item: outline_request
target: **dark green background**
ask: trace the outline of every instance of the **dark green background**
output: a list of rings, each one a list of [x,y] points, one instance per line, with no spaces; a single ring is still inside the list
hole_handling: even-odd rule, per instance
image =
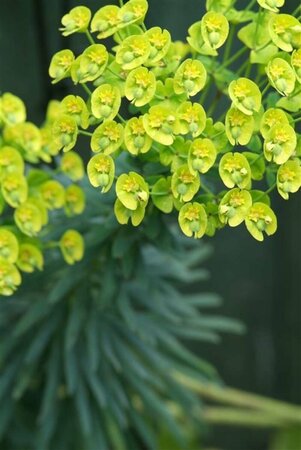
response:
[[[250,237],[244,228],[223,230],[211,241],[215,251],[209,263],[212,276],[206,288],[220,293],[225,300],[221,312],[240,319],[247,325],[248,331],[244,337],[226,337],[220,346],[199,346],[196,350],[216,365],[226,384],[296,403],[301,403],[301,351],[301,297],[300,293],[301,261],[300,229],[301,223],[301,194],[291,196],[289,203],[281,200],[275,195],[274,206],[279,219],[279,229],[277,235],[260,244]],[[92,0],[80,2],[63,0],[0,0],[0,90],[13,92],[26,102],[30,120],[41,122],[48,100],[52,98],[61,98],[69,92],[68,81],[52,86],[48,76],[48,66],[52,54],[61,49],[70,47],[78,53],[86,43],[85,38],[77,37],[63,38],[58,31],[61,16],[72,7],[83,3],[95,11],[108,2]],[[174,39],[183,39],[190,24],[199,19],[204,9],[204,0],[149,0],[150,10],[145,23],[149,26],[157,25],[170,29]],[[211,441],[212,445],[219,445],[230,450],[258,450],[266,448],[267,433],[226,430],[220,428]],[[290,0],[287,12],[293,10],[299,2]],[[246,2],[239,1],[236,5],[242,8]]]

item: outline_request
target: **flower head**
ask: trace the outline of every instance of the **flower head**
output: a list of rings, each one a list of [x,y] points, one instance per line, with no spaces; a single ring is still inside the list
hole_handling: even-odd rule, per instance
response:
[[[93,152],[102,152],[108,155],[116,151],[121,145],[123,141],[123,133],[124,131],[122,125],[112,120],[107,120],[99,126],[94,130],[93,135],[91,139],[91,148]]]
[[[202,90],[205,85],[207,76],[206,70],[203,64],[199,60],[195,60],[188,58],[180,65],[176,72],[174,76],[174,90],[176,94],[180,94],[185,93],[189,96],[193,96]]]
[[[1,183],[1,192],[5,200],[11,207],[15,208],[17,207],[26,201],[28,194],[28,186],[26,178],[22,175],[17,172],[13,172],[4,176]]]
[[[110,156],[103,154],[99,154],[92,157],[89,162],[87,168],[87,172],[90,183],[95,187],[100,187],[102,193],[108,192],[111,187],[114,180],[115,171],[115,167],[114,160]]]
[[[131,70],[140,66],[146,62],[150,54],[151,47],[149,41],[145,35],[133,35],[126,38],[121,44],[117,50],[116,57],[116,62],[121,65],[124,70]]]
[[[128,76],[126,80],[125,87],[125,94],[126,98],[132,102],[135,106],[140,107],[146,105],[154,97],[156,89],[156,79],[154,74],[145,67],[140,67],[131,71]]]
[[[24,122],[26,119],[26,109],[24,104],[22,100],[16,96],[10,93],[4,93],[0,98],[0,124],[2,120],[6,125],[11,125]]]
[[[70,152],[63,154],[63,155],[60,162],[60,168],[63,173],[70,179],[73,181],[77,181],[83,178],[84,176],[84,168],[82,158],[76,153],[72,151],[68,151]]]
[[[281,165],[278,170],[277,175],[277,188],[279,193],[286,201],[289,197],[289,193],[295,193],[300,189],[301,185],[301,169],[300,162],[296,159],[294,160],[290,160]]]
[[[252,205],[245,219],[245,223],[247,228],[250,233],[255,239],[259,241],[263,241],[264,237],[264,231],[267,235],[271,235],[275,233],[277,229],[277,219],[274,213],[270,207],[266,204],[261,202],[257,202]]]
[[[121,96],[120,92],[118,88],[109,84],[103,84],[95,89],[92,94],[91,99],[91,109],[94,116],[99,119],[111,121],[117,114],[119,110],[121,103]]]
[[[120,8],[115,5],[106,5],[98,10],[94,15],[91,22],[91,32],[98,32],[97,37],[99,39],[103,39],[114,34],[118,29],[122,19],[120,16]]]
[[[229,24],[227,18],[222,14],[218,12],[212,11],[208,11],[203,17],[201,21],[201,32],[205,43],[214,50],[222,46],[226,40],[229,32]]]
[[[143,116],[143,124],[145,129],[147,133],[153,140],[162,144],[163,145],[171,145],[174,140],[174,130],[176,119],[176,117],[168,107],[159,105],[150,107],[148,113]]]
[[[181,166],[173,173],[171,181],[171,186],[172,192],[175,198],[179,198],[180,201],[189,202],[195,195],[198,191],[200,187],[200,179],[198,174],[190,171],[189,166],[185,164]]]
[[[126,148],[131,154],[135,155],[148,152],[151,147],[152,143],[152,139],[146,132],[143,122],[143,116],[138,117],[133,117],[126,122],[124,133],[124,141]]]
[[[204,207],[200,204],[196,202],[188,203],[182,206],[180,210],[178,219],[180,227],[184,234],[189,237],[200,238],[205,234],[207,226],[207,215]]]
[[[177,114],[179,130],[177,131],[181,134],[186,134],[190,133],[194,138],[198,136],[202,133],[205,128],[206,124],[206,114],[204,109],[199,103],[183,102],[177,110]]]
[[[269,61],[268,66],[267,64],[266,70],[268,77],[273,87],[282,95],[287,96],[294,91],[296,78],[295,73],[293,69],[287,61],[282,58],[276,57]]]
[[[292,155],[296,147],[297,140],[295,131],[291,126],[285,123],[280,124],[280,123],[271,127],[270,131],[267,134],[264,143],[264,153],[265,157],[268,161],[272,161],[278,164],[282,164],[288,160]]]
[[[234,106],[247,115],[251,115],[255,112],[259,111],[261,104],[261,94],[259,89],[257,85],[252,81],[247,78],[238,78],[237,80],[233,80],[230,84],[228,89],[230,98],[233,102]]]
[[[63,99],[61,103],[62,107],[62,114],[68,115],[75,119],[77,126],[81,126],[85,130],[89,125],[89,114],[88,109],[84,100],[80,96],[68,95]]]
[[[170,34],[167,30],[163,30],[159,27],[151,27],[145,34],[149,42],[151,47],[149,57],[146,63],[148,65],[155,65],[166,56],[171,44],[171,38]]]
[[[248,115],[236,108],[232,107],[227,111],[225,123],[226,127],[225,126],[226,133],[230,143],[233,145],[237,144],[244,145],[248,144],[253,134],[255,126],[255,122],[253,116]]]
[[[134,172],[129,172],[129,174],[123,174],[118,177],[116,184],[116,192],[117,196],[120,201],[127,209],[132,210],[136,210],[139,206],[145,208],[147,204],[149,196],[149,189],[148,185],[145,181],[142,176]]]
[[[52,131],[53,137],[57,146],[65,152],[69,151],[75,146],[77,138],[78,128],[75,118],[71,116],[66,114],[62,114],[52,125]]]
[[[36,236],[40,231],[42,227],[42,216],[40,211],[38,207],[34,203],[27,201],[16,208],[14,215],[15,222],[19,229],[25,234],[29,236]]]
[[[17,239],[14,233],[8,229],[1,227],[0,230],[0,259],[4,259],[4,260],[9,262],[10,263],[15,263],[18,257],[19,251],[19,244]]]
[[[80,261],[83,257],[84,251],[84,241],[82,236],[75,230],[70,229],[65,232],[61,238],[59,243],[62,254],[67,264],[72,265],[76,262]]]
[[[38,246],[31,243],[23,242],[20,246],[18,259],[16,264],[20,270],[24,272],[31,273],[37,269],[41,271],[43,269],[44,261],[43,254]]]
[[[50,77],[54,79],[52,82],[54,84],[69,76],[72,65],[75,59],[73,52],[69,49],[65,49],[58,52],[53,56],[50,65],[49,69],[49,73]]]
[[[47,208],[51,210],[54,209],[58,209],[64,206],[65,202],[65,192],[64,188],[58,181],[54,180],[50,180],[43,183],[39,186],[39,191],[42,198]]]
[[[251,179],[251,169],[248,161],[246,157],[242,154],[237,152],[235,153],[227,152],[229,153],[224,154],[220,161],[219,166],[219,173],[222,180],[227,187],[230,188],[237,186],[242,189],[250,189]]]
[[[301,47],[301,24],[296,18],[291,15],[287,14],[276,14],[271,16],[269,23],[269,33],[273,43],[283,51],[290,52]]]
[[[19,175],[23,174],[24,170],[24,161],[19,151],[13,147],[9,146],[4,146],[0,148],[0,179],[5,175],[14,173]]]
[[[274,125],[289,125],[288,117],[287,116],[283,110],[279,108],[268,108],[264,113],[261,119],[260,126],[260,131],[264,139],[266,139],[271,129]]]
[[[21,276],[17,268],[11,263],[5,260],[0,259],[0,295],[9,296],[13,294],[17,288],[21,283]]]
[[[108,53],[105,46],[101,44],[93,44],[85,49],[84,51],[77,60],[76,67],[77,72],[76,74],[78,82],[83,83],[96,80],[98,78],[102,75],[106,68],[108,63]],[[73,76],[75,75],[73,70]]]
[[[248,191],[244,190],[240,190],[239,188],[234,188],[225,194],[221,201],[219,205],[219,218],[222,223],[228,223],[230,227],[235,227],[241,224],[245,219],[252,205],[252,199],[251,195]]]
[[[67,187],[65,191],[65,200],[64,205],[66,213],[69,216],[78,215],[82,213],[84,211],[85,207],[85,195],[83,190],[78,186],[74,184],[72,184]]]
[[[62,31],[63,36],[68,36],[74,33],[80,32],[81,33],[86,31],[89,25],[91,17],[91,12],[88,7],[82,6],[72,8],[69,13],[63,16],[61,21],[64,28],[60,28],[60,31]]]
[[[193,140],[190,146],[189,153],[188,162],[189,168],[193,171],[198,171],[203,174],[209,171],[214,164],[216,159],[217,153],[216,149],[213,143],[210,139],[206,138],[200,138]]]

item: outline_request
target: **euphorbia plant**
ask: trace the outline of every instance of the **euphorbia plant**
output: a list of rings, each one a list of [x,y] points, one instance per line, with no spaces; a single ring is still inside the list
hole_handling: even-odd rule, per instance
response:
[[[79,32],[88,38],[88,47],[79,55],[75,55],[68,49],[60,50],[52,59],[49,71],[54,83],[68,77],[85,90],[85,98],[69,95],[62,102],[61,114],[52,125],[55,141],[64,152],[76,147],[77,135],[83,134],[89,137],[92,152],[97,153],[88,162],[88,176],[92,185],[104,193],[115,189],[116,197],[114,210],[117,219],[122,225],[130,222],[135,226],[141,225],[145,215],[151,215],[154,207],[167,214],[177,211],[180,226],[184,234],[198,238],[206,234],[212,237],[217,230],[227,225],[234,227],[244,223],[253,237],[260,241],[277,230],[277,218],[271,207],[270,193],[276,188],[284,200],[301,187],[301,140],[295,126],[300,119],[301,97],[300,71],[301,67],[301,25],[297,17],[299,8],[291,15],[278,11],[285,1],[269,0],[252,1],[242,10],[236,10],[234,0],[206,0],[206,14],[190,26],[186,42],[172,41],[169,31],[156,26],[146,30],[144,20],[148,7],[147,0],[130,0],[124,4],[103,6],[93,15],[86,6],[77,6],[62,18],[63,36]],[[225,106],[220,117],[216,117],[216,109],[220,99]],[[111,48],[105,47],[103,39],[112,37],[114,42]],[[233,55],[233,40],[237,37],[241,45]],[[122,167],[125,158],[132,170],[124,174]],[[233,72],[232,65],[237,60],[241,61],[241,67]],[[208,94],[215,92],[214,100],[208,106]]]

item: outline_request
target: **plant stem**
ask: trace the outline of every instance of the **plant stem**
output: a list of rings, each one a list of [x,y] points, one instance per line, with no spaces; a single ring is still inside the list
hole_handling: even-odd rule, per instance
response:
[[[255,3],[256,5],[257,0],[251,0],[247,7],[244,9],[244,12],[249,11],[254,5]]]
[[[232,25],[230,28],[230,30],[229,35],[227,40],[225,49],[223,57],[223,64],[227,60],[230,54],[232,46],[234,36],[235,32],[235,25]]]
[[[121,113],[117,113],[117,116],[122,123],[126,123],[126,120],[119,114]]]
[[[283,422],[281,419],[268,414],[264,414],[261,412],[255,411],[257,412],[250,411],[238,408],[220,407],[208,407],[203,411],[202,417],[207,421],[211,423],[236,426],[258,427],[262,428],[269,427],[279,427],[283,426]]]
[[[96,43],[95,42],[91,34],[88,29],[85,31],[85,33],[89,41],[92,45]]]
[[[94,134],[83,130],[78,130],[78,134],[79,134],[91,137],[91,136]]]
[[[123,81],[124,81],[124,78],[119,74],[113,71],[111,68],[107,67],[106,70],[107,70],[114,75],[119,78]]]
[[[245,52],[249,50],[246,46],[243,46],[227,61],[218,68],[218,70],[223,69],[227,67],[233,63],[236,60]]]
[[[260,6],[257,19],[256,24],[254,36],[253,41],[253,49],[256,49],[257,43],[257,35],[260,22],[261,19],[262,9]]]
[[[209,195],[213,197],[215,197],[215,194],[205,185],[204,184],[203,180],[201,183],[201,189],[202,189]]]
[[[147,29],[143,21],[141,24],[142,31],[143,30],[145,33],[147,30]]]
[[[276,188],[277,184],[276,181],[269,189],[261,194],[256,200],[256,202],[257,202],[263,198],[265,196],[269,194]]]
[[[81,84],[83,88],[90,97],[92,94],[92,92],[85,83],[81,83]]]
[[[257,161],[263,157],[263,154],[259,154],[253,161],[249,163],[250,166],[254,165]]]
[[[301,8],[301,4],[299,4],[296,8],[291,14],[293,16],[297,15],[298,10]]]
[[[262,99],[263,97],[269,88],[270,86],[269,80],[267,84],[265,87],[262,91],[261,93],[262,95]]]
[[[120,7],[124,6],[124,4],[123,0],[119,0]]]
[[[299,117],[298,117],[295,119],[293,119],[293,122],[296,123],[300,121],[301,121],[301,116]]]

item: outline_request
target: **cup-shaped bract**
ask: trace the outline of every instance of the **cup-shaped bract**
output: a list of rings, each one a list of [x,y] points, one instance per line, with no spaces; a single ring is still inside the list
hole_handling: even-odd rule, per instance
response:
[[[121,96],[120,92],[118,88],[107,83],[101,85],[94,90],[91,97],[91,107],[92,113],[97,119],[104,120],[112,120],[118,113],[121,103]]]
[[[291,64],[295,72],[296,77],[299,83],[301,83],[301,47],[300,49],[293,51],[292,55],[291,56]]]
[[[71,116],[66,114],[62,114],[57,120],[55,120],[52,126],[52,131],[53,137],[55,142],[59,148],[66,152],[70,150],[75,146],[77,138],[78,132],[78,127],[75,118]]]
[[[60,161],[60,169],[69,179],[73,181],[77,181],[81,180],[84,176],[84,167],[82,159],[78,154],[73,151],[69,151],[68,153],[63,154],[63,155]]]
[[[163,145],[172,145],[174,138],[175,126],[176,120],[176,116],[171,109],[165,106],[155,105],[150,108],[147,114],[144,114],[143,119],[143,124],[146,131],[149,136],[155,141]]]
[[[39,129],[41,141],[41,145],[40,149],[38,153],[38,157],[42,160],[47,163],[51,162],[54,156],[58,155],[60,149],[56,142],[54,140],[52,134],[52,130],[50,125],[48,125]]]
[[[123,142],[124,129],[122,125],[112,120],[106,120],[94,130],[91,140],[91,148],[93,152],[102,152],[108,155],[116,151],[120,147]]]
[[[63,16],[61,22],[63,26],[60,30],[64,36],[68,36],[74,33],[81,33],[85,32],[88,28],[91,17],[91,13],[90,9],[84,6],[78,6],[71,9],[68,13]]]
[[[181,166],[173,173],[171,181],[171,186],[172,192],[175,198],[181,200],[179,201],[187,202],[191,201],[198,191],[200,187],[200,179],[199,174],[190,170],[188,165],[186,164]]]
[[[39,185],[39,191],[40,195],[44,202],[47,208],[51,210],[54,209],[58,209],[63,207],[65,202],[65,190],[62,184],[56,180],[49,180]]]
[[[17,288],[21,283],[21,276],[18,270],[15,265],[4,259],[0,259],[0,295],[9,296],[13,294]]]
[[[185,135],[189,133],[195,138],[201,134],[205,128],[206,124],[206,114],[204,109],[199,103],[183,102],[177,110],[177,119],[178,133]]]
[[[3,93],[0,97],[0,123],[3,122],[7,125],[11,125],[24,122],[26,119],[26,109],[24,104],[22,100],[16,96],[12,94],[7,92],[8,93]]]
[[[19,253],[18,258],[16,263],[18,267],[22,272],[31,273],[37,269],[41,271],[43,268],[44,263],[44,259],[43,254],[41,250],[38,246],[28,242],[20,243]]]
[[[100,77],[106,69],[108,61],[108,53],[105,46],[101,44],[93,44],[86,48],[78,60],[78,66],[77,70],[79,71],[77,75],[80,75],[80,79],[76,80],[81,83],[85,83],[89,81],[93,81]]]
[[[97,39],[103,39],[114,34],[118,29],[119,25],[121,24],[120,9],[117,5],[107,5],[100,8],[94,15],[91,22],[91,32],[97,32]]]
[[[169,31],[165,29],[162,30],[160,27],[153,27],[146,31],[145,35],[149,42],[151,47],[149,57],[145,65],[155,65],[166,56],[171,44],[171,37]]]
[[[69,76],[70,74],[71,67],[75,59],[75,57],[72,51],[68,49],[66,49],[58,52],[52,57],[49,68],[49,75],[53,79],[52,83],[54,84]]]
[[[156,88],[156,79],[154,73],[150,71],[144,67],[140,67],[131,71],[128,76],[126,80],[125,87],[125,94],[126,98],[130,101],[137,107],[143,106],[147,104],[151,101],[155,94]]]
[[[235,227],[241,224],[245,219],[252,205],[252,198],[250,193],[246,190],[241,190],[238,188],[234,188],[225,194],[220,202],[218,211],[219,213],[219,218],[222,223],[227,224],[232,227]]]
[[[275,13],[279,12],[279,8],[280,8],[284,5],[285,1],[286,0],[257,0],[258,4],[263,8],[269,11],[275,12]]]
[[[268,108],[264,113],[261,119],[260,126],[260,131],[264,139],[267,137],[272,127],[276,125],[289,125],[289,121],[287,116],[286,114],[282,109],[278,108]]]
[[[209,11],[213,11],[223,13],[225,13],[229,11],[236,1],[237,0],[206,0],[206,10]]]
[[[133,210],[126,208],[122,202],[117,198],[114,205],[114,210],[115,216],[118,222],[122,225],[123,225],[127,224],[130,219],[133,226],[138,226],[142,222],[145,215],[145,208],[144,206],[139,204],[135,210]]]
[[[71,116],[76,122],[77,126],[81,126],[84,129],[88,128],[89,124],[89,112],[86,104],[84,100],[79,96],[72,95],[68,95],[63,99],[61,103],[62,107],[62,113]]]
[[[289,125],[285,123],[279,124],[273,126],[267,134],[264,143],[264,154],[267,161],[272,161],[278,164],[282,164],[286,162],[293,154],[296,147],[297,141],[296,134],[293,128]]]
[[[201,24],[201,32],[205,43],[210,47],[215,50],[221,47],[227,39],[229,31],[229,24],[227,18],[222,14],[218,12],[213,11],[209,11],[202,17]]]
[[[131,70],[140,66],[146,62],[150,54],[151,47],[149,41],[145,35],[132,35],[125,39],[118,48],[116,54],[116,62],[121,65],[124,70]]]
[[[108,155],[103,154],[99,154],[92,157],[89,161],[87,167],[87,172],[89,180],[92,186],[101,188],[101,192],[104,193],[109,191],[113,183],[115,174],[115,167],[114,160]]]
[[[6,142],[10,144],[15,145],[20,148],[23,153],[23,157],[28,161],[33,162],[38,162],[39,157],[41,149],[41,135],[40,131],[37,126],[30,122],[23,122],[25,123],[20,123],[4,128],[3,135]]]
[[[19,251],[19,245],[18,240],[13,232],[3,227],[0,227],[0,259],[4,259],[10,263],[15,263],[18,257]]]
[[[248,115],[243,112],[237,108],[232,107],[226,112],[225,127],[225,131],[230,143],[233,145],[239,144],[244,145],[248,144],[253,134],[255,126],[255,122],[253,116]]]
[[[80,233],[73,229],[69,229],[64,233],[59,242],[60,249],[62,253],[63,257],[67,264],[72,265],[76,262],[80,261],[83,257],[84,251],[84,240]]]
[[[274,88],[282,95],[287,96],[294,91],[296,78],[295,73],[293,69],[290,65],[285,59],[276,57],[270,60],[266,67],[266,72],[271,83]]]
[[[186,93],[187,96],[194,96],[204,88],[206,82],[207,74],[206,70],[204,66],[201,61],[195,59],[187,58],[178,68],[174,76],[174,90],[176,94]]]
[[[151,147],[152,143],[151,137],[147,134],[143,124],[143,115],[138,117],[133,117],[126,122],[124,133],[124,143],[126,148],[131,154],[136,155],[145,153],[149,151]]]
[[[251,184],[251,169],[248,161],[246,157],[242,154],[237,152],[233,153],[229,152],[223,155],[220,161],[219,166],[219,173],[221,178],[223,182],[228,188],[233,188],[235,185],[242,189],[249,189]]]
[[[135,211],[139,206],[145,208],[148,202],[149,196],[149,189],[148,185],[142,176],[135,172],[129,172],[129,174],[123,174],[118,177],[116,184],[116,191],[117,197],[126,209]]]
[[[28,194],[28,186],[27,179],[22,175],[14,172],[4,176],[1,181],[1,192],[5,201],[12,207],[15,208],[17,207],[26,201]]]
[[[159,210],[167,214],[172,212],[174,204],[174,199],[171,190],[171,177],[163,178],[164,177],[157,179],[156,183],[152,186],[151,195],[153,203]]]
[[[279,193],[286,201],[289,197],[289,193],[295,193],[300,189],[301,185],[301,169],[300,162],[297,158],[293,160],[289,160],[280,166],[277,173],[277,188]]]
[[[247,115],[251,115],[259,111],[261,104],[261,93],[257,85],[251,80],[245,77],[241,77],[236,80],[233,80],[230,84],[228,90],[230,98],[233,102],[234,106]]]
[[[198,171],[203,174],[209,171],[214,164],[216,159],[217,153],[216,149],[213,143],[210,139],[206,138],[198,138],[193,140],[189,148],[188,165],[191,171]]]
[[[0,148],[0,180],[6,175],[14,173],[19,175],[23,174],[24,170],[24,161],[19,151],[14,148],[15,147],[9,146],[4,146]]]
[[[189,237],[200,238],[205,234],[207,226],[207,215],[204,206],[196,202],[191,203],[187,203],[181,207],[179,214],[178,221],[181,229],[185,235]]]
[[[274,213],[270,207],[266,204],[261,202],[257,202],[252,205],[245,219],[245,223],[247,228],[250,233],[256,240],[260,241],[264,241],[264,232],[269,236],[274,234],[277,229],[277,219]]]
[[[85,195],[83,190],[79,186],[75,184],[70,184],[65,190],[65,198],[64,205],[65,211],[68,216],[72,216],[81,214],[84,211],[85,207]]]
[[[296,18],[291,15],[287,14],[276,14],[271,16],[269,23],[269,33],[272,40],[274,44],[282,50],[286,52],[291,52],[295,49],[299,49],[301,46],[301,26],[300,22]]]
[[[37,235],[41,231],[42,225],[42,217],[41,212],[37,206],[31,201],[26,201],[15,209],[14,215],[14,219],[17,226],[25,235],[32,237]]]
[[[124,4],[120,9],[119,13],[121,22],[122,22],[122,26],[127,26],[131,24],[138,23],[138,24],[142,23],[144,19],[148,9],[148,2],[145,0],[130,0]]]

